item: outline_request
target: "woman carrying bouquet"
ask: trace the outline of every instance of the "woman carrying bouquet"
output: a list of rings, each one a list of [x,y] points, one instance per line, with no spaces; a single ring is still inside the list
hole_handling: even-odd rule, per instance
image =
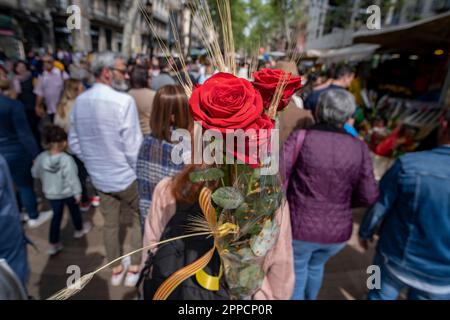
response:
[[[205,267],[178,285],[165,299],[289,299],[293,293],[294,281],[293,254],[289,211],[276,175],[265,177],[259,174],[262,162],[259,156],[250,152],[251,148],[231,149],[226,150],[236,159],[241,160],[240,164],[206,164],[204,158],[202,164],[189,165],[174,177],[162,180],[154,190],[151,207],[145,223],[144,246],[161,241],[174,236],[192,233],[192,224],[197,227],[202,224],[198,217],[205,214],[205,193],[213,195],[206,202],[211,207],[213,218],[208,223],[217,224],[213,237],[205,236],[179,243],[169,243],[151,251],[144,260],[151,275],[147,274],[148,285],[144,284],[144,299],[146,289],[148,298],[155,298],[161,290],[161,283],[179,270],[189,269],[192,263],[203,259],[202,255],[215,246],[216,251]],[[210,78],[202,86],[195,88],[189,102],[193,118],[201,124],[204,130],[213,130],[226,141],[225,135],[240,128],[243,132],[254,132],[255,143],[261,148],[265,140],[259,132],[270,132],[274,125],[272,120],[264,113],[263,98],[250,82],[225,73],[219,73]],[[216,287],[210,285],[216,281]],[[216,154],[216,159],[223,157]],[[193,257],[194,252],[200,252]]]

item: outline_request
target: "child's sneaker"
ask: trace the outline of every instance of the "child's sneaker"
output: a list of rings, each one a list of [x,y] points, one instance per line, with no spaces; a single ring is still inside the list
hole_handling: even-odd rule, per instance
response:
[[[112,273],[111,281],[111,285],[114,286],[119,286],[122,284],[124,277],[127,272],[127,268],[124,267],[120,273]]]
[[[52,218],[53,214],[53,211],[48,211],[42,212],[38,215],[40,216],[36,219],[29,219],[27,223],[29,228],[36,228],[40,226]]]
[[[91,205],[95,207],[98,207],[100,204],[100,198],[99,196],[95,196],[93,197],[92,197],[91,201]]]
[[[138,281],[140,276],[140,272],[139,271],[135,272],[128,271],[124,282],[124,286],[129,287],[135,287]]]
[[[92,224],[88,222],[85,222],[83,225],[83,229],[79,231],[75,231],[74,236],[75,239],[79,239],[83,237],[88,233],[90,232],[92,228]]]
[[[53,256],[57,254],[61,251],[62,251],[63,247],[61,243],[57,243],[59,244],[51,244],[49,249],[48,249],[47,253],[49,256]]]

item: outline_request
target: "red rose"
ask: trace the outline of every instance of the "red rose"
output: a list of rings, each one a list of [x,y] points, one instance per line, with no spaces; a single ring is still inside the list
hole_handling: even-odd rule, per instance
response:
[[[282,70],[265,68],[253,74],[254,80],[253,85],[260,93],[263,98],[263,102],[264,108],[268,109],[269,108],[276,91],[278,85],[280,81],[286,73]],[[301,87],[301,77],[295,76],[288,72],[288,77],[287,84],[284,90],[283,95],[280,102],[278,107],[278,111],[282,110],[288,105],[291,98]]]
[[[256,120],[261,117],[263,106],[261,95],[254,88],[250,82],[227,73],[218,73],[209,78],[204,84],[194,89],[191,97],[189,103],[192,115],[195,121],[202,122],[202,126],[206,129],[217,129],[223,133],[228,129],[245,129],[255,123]]]
[[[227,134],[233,134],[236,130],[240,129],[247,133],[245,149],[244,155],[236,148],[228,151],[233,153],[236,158],[241,160],[246,163],[255,164],[259,163],[258,151],[249,155],[250,150],[249,146],[256,143],[258,147],[265,146],[270,136],[270,131],[274,126],[274,122],[263,113],[263,101],[260,94],[249,81],[227,73],[218,73],[213,76],[202,85],[194,88],[193,92],[189,101],[190,108],[194,121],[201,122],[202,127],[206,129],[219,130],[224,136]],[[268,130],[268,137],[260,136],[260,130]]]

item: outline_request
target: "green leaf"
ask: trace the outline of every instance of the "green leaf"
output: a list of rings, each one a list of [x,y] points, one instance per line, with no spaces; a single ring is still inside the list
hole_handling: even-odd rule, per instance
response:
[[[244,218],[250,214],[250,209],[251,209],[249,205],[248,204],[244,202],[237,208],[234,214],[237,219],[240,220],[244,219]]]
[[[233,187],[224,187],[216,190],[212,195],[213,200],[216,204],[224,209],[230,209],[232,210],[238,208],[244,201],[244,197],[239,190]]]
[[[258,211],[258,214],[263,215],[269,216],[273,214],[280,206],[281,204],[281,200],[282,200],[279,194],[274,194],[270,195],[267,195],[258,199],[254,204],[254,208],[257,213]]]
[[[248,235],[253,236],[258,235],[262,230],[262,228],[261,223],[251,223],[253,224],[249,224],[249,227],[247,233]]]
[[[191,182],[196,183],[210,181],[215,181],[220,179],[224,177],[224,173],[221,169],[215,168],[210,168],[208,169],[191,172],[189,176]]]
[[[238,282],[239,280],[239,287],[248,289],[250,292],[260,286],[263,280],[264,276],[264,272],[259,264],[255,263],[253,263],[240,270],[239,271]]]

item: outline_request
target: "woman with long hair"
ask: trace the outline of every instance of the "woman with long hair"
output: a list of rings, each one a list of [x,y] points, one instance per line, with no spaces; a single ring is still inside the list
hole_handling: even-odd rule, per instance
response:
[[[183,169],[183,164],[176,164],[172,162],[171,156],[174,145],[171,139],[172,131],[176,129],[184,129],[191,130],[193,127],[193,121],[189,112],[188,99],[182,87],[177,85],[169,85],[163,87],[157,91],[153,104],[153,107],[150,118],[150,126],[151,134],[145,136],[138,156],[137,171],[139,189],[141,222],[144,223],[146,217],[152,201],[152,196],[154,189],[159,182],[166,177],[172,176]]]
[[[55,119],[55,124],[62,128],[68,133],[70,128],[70,114],[76,99],[84,90],[84,87],[81,81],[76,79],[69,79],[65,81],[63,93],[60,101],[57,107]]]

